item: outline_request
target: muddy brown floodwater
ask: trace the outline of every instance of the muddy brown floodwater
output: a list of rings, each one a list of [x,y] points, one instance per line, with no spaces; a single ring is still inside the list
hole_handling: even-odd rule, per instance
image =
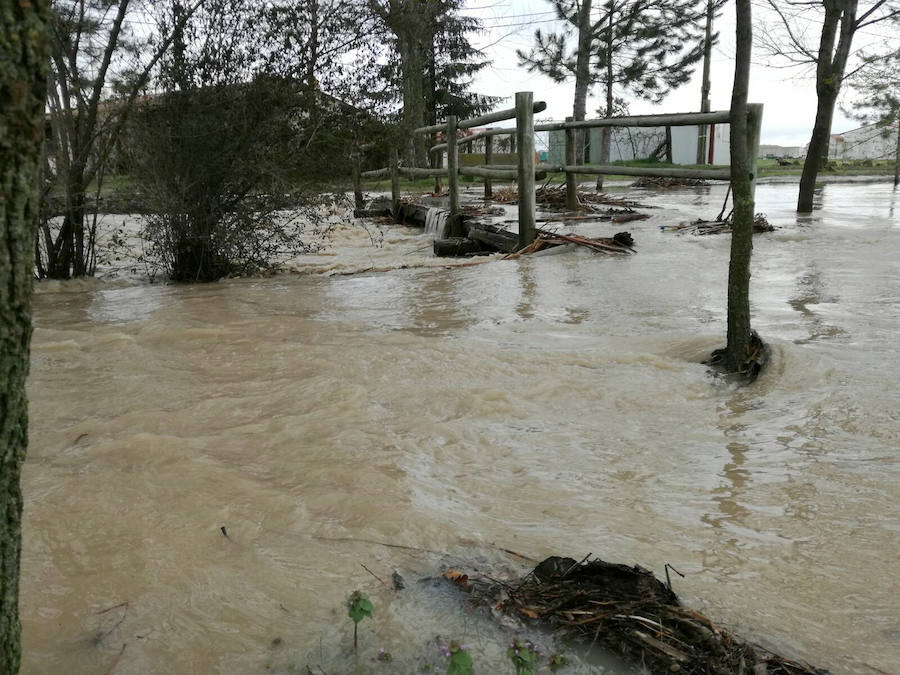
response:
[[[719,212],[723,188],[637,193],[657,207],[650,220],[626,225],[578,224],[573,230],[589,235],[631,230],[640,254],[622,260],[580,251],[451,269],[430,266],[427,238],[403,227],[365,231],[348,224],[333,231],[333,250],[296,261],[289,275],[194,286],[161,285],[129,280],[40,284],[35,297],[30,447],[23,480],[27,503],[21,589],[26,673],[141,673],[256,673],[269,672],[410,672],[437,653],[430,639],[465,641],[481,674],[511,672],[503,654],[507,637],[479,614],[468,613],[454,590],[417,581],[452,565],[519,572],[527,565],[502,549],[538,558],[558,554],[642,564],[661,575],[666,562],[687,575],[673,581],[682,600],[742,634],[840,673],[900,672],[900,387],[900,198],[886,183],[825,185],[813,217],[794,216],[794,185],[759,185],[757,206],[780,229],[754,238],[753,323],[774,350],[770,368],[748,389],[714,381],[700,361],[724,340],[728,237],[679,235],[659,227]],[[360,662],[351,657],[352,629],[342,602],[357,587],[373,597],[375,618],[360,625]],[[395,596],[359,566],[361,562],[386,581],[397,568],[411,588]],[[340,277],[329,273],[401,265],[409,268]],[[616,663],[597,657],[593,672],[619,672]],[[372,658],[383,647],[395,655],[390,665]]]

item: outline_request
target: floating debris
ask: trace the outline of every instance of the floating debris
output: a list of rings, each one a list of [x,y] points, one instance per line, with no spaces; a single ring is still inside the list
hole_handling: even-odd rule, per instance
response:
[[[629,187],[642,188],[663,188],[686,187],[697,187],[706,186],[710,183],[703,179],[686,178],[664,177],[643,177],[632,183]]]
[[[588,248],[598,253],[609,255],[625,255],[637,253],[632,247],[634,242],[630,234],[626,232],[618,233],[612,238],[601,237],[591,238],[573,234],[562,234],[538,229],[536,240],[527,246],[504,257],[504,259],[510,259],[567,244],[573,244]]]
[[[520,621],[531,620],[545,623],[558,635],[600,645],[616,653],[644,672],[662,673],[675,672],[691,675],[732,675],[737,673],[777,675],[823,675],[826,671],[775,654],[715,625],[704,615],[682,606],[670,584],[661,582],[649,571],[640,567],[609,563],[596,558],[590,561],[590,554],[580,562],[564,557],[549,557],[522,579],[505,582],[488,579],[471,582],[474,601]]]
[[[668,225],[660,226],[660,230],[669,231],[684,232],[702,236],[707,235],[729,233],[732,231],[733,219],[733,215],[729,214],[725,219],[720,219],[709,221],[701,219],[696,220],[690,223],[684,223],[672,226]],[[753,233],[773,232],[776,228],[769,223],[765,214],[759,214],[755,215],[753,226]]]
[[[752,329],[748,349],[747,358],[741,362],[736,372],[727,372],[726,376],[735,377],[747,384],[754,382],[769,360],[769,349],[756,331]],[[709,359],[703,363],[724,372],[725,359],[727,351],[724,347],[713,351]]]
[[[546,183],[536,188],[535,193],[536,203],[545,206],[553,206],[563,208],[567,207],[567,193],[565,184],[557,184],[553,185]],[[583,205],[590,204],[599,204],[627,208],[650,208],[632,200],[611,197],[604,192],[578,191],[578,202]],[[493,201],[506,204],[518,204],[518,189],[514,185],[494,190]]]

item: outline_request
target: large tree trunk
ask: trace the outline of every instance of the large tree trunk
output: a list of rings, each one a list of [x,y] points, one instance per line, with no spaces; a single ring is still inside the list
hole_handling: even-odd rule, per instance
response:
[[[754,213],[754,203],[750,175],[750,160],[747,139],[747,102],[752,45],[751,0],[736,0],[737,21],[735,73],[731,106],[730,133],[731,155],[731,181],[733,193],[734,209],[728,284],[727,315],[727,339],[725,364],[727,371],[736,372],[748,356],[751,332],[749,297],[750,265],[752,250],[752,228]]]
[[[427,30],[431,22],[427,20],[428,5],[406,0],[392,0],[389,24],[397,37],[400,52],[403,105],[403,124],[406,137],[411,141],[407,163],[413,166],[426,166],[425,136],[419,135],[413,136],[412,130],[425,125],[425,91],[423,74],[426,66],[426,54],[423,46],[429,42],[422,32]]]
[[[573,117],[575,121],[581,121],[585,119],[586,111],[586,101],[591,77],[590,70],[591,47],[592,37],[590,15],[592,7],[592,0],[582,0],[579,18],[574,102],[573,109]],[[584,129],[576,131],[576,164],[583,164],[587,162],[585,154],[587,145],[586,140],[588,131]]]
[[[825,16],[822,27],[816,71],[817,114],[801,178],[797,208],[798,212],[807,213],[812,211],[816,178],[827,159],[834,108],[840,89],[856,26],[856,12],[858,0],[824,0]]]
[[[816,117],[801,176],[798,200],[797,211],[803,213],[812,212],[815,186],[819,170],[824,167],[827,160],[831,134],[831,128],[836,97],[836,93],[832,96],[820,95],[818,99]]]
[[[0,115],[0,203],[0,459],[2,466],[0,473],[0,673],[18,673],[21,657],[21,628],[18,613],[22,504],[20,476],[27,446],[27,402],[25,384],[29,363],[34,241],[38,225],[40,152],[43,133],[44,102],[46,94],[48,1],[0,0]]]

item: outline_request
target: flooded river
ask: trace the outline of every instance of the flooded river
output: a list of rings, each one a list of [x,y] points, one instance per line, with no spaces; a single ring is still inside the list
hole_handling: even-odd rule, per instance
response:
[[[752,387],[740,390],[712,379],[700,361],[724,340],[728,236],[685,236],[659,227],[719,212],[725,189],[718,187],[668,192],[621,191],[655,206],[651,219],[626,225],[576,224],[571,229],[590,236],[630,229],[640,253],[620,260],[581,251],[447,269],[431,258],[427,239],[414,229],[337,227],[331,250],[297,261],[288,275],[199,286],[103,281],[40,284],[35,297],[30,448],[23,479],[26,503],[22,598],[26,673],[189,673],[349,672],[404,673],[441,660],[433,639],[464,641],[480,674],[513,672],[502,654],[509,635],[466,607],[454,590],[417,581],[453,565],[494,574],[524,571],[530,564],[507,551],[536,559],[555,554],[638,563],[661,575],[667,562],[686,575],[672,580],[684,602],[765,645],[843,673],[900,672],[900,346],[900,198],[887,183],[825,185],[813,217],[795,216],[796,185],[759,185],[758,206],[779,229],[754,239],[753,324],[774,349],[772,365]],[[352,657],[352,626],[342,602],[357,587],[371,595],[376,617],[361,624],[359,663]],[[406,578],[408,589],[395,595],[361,567],[389,582],[394,569]],[[620,672],[614,664],[598,658],[595,672]],[[373,659],[381,647],[395,655],[390,665]]]

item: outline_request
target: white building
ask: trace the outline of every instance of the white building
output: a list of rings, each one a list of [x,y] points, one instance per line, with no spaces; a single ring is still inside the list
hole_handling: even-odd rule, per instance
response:
[[[652,155],[665,141],[665,127],[612,127],[610,146],[610,162],[645,159]],[[692,165],[697,164],[698,126],[672,126],[671,130],[672,160],[674,164]],[[709,139],[706,145],[706,164],[722,165],[726,166],[730,164],[729,124],[710,125]],[[548,162],[552,164],[565,164],[565,131],[551,131],[549,137]],[[592,128],[589,134],[588,163],[600,164],[601,135],[603,130],[599,128]],[[666,156],[664,151],[656,154],[664,161]]]
[[[806,149],[802,146],[785,146],[769,144],[761,144],[759,147],[758,158],[804,158],[806,154]]]
[[[882,127],[873,124],[861,127],[844,133],[831,135],[828,154],[828,159],[869,159],[873,160],[882,159],[890,159],[895,156],[897,145],[898,124]]]

